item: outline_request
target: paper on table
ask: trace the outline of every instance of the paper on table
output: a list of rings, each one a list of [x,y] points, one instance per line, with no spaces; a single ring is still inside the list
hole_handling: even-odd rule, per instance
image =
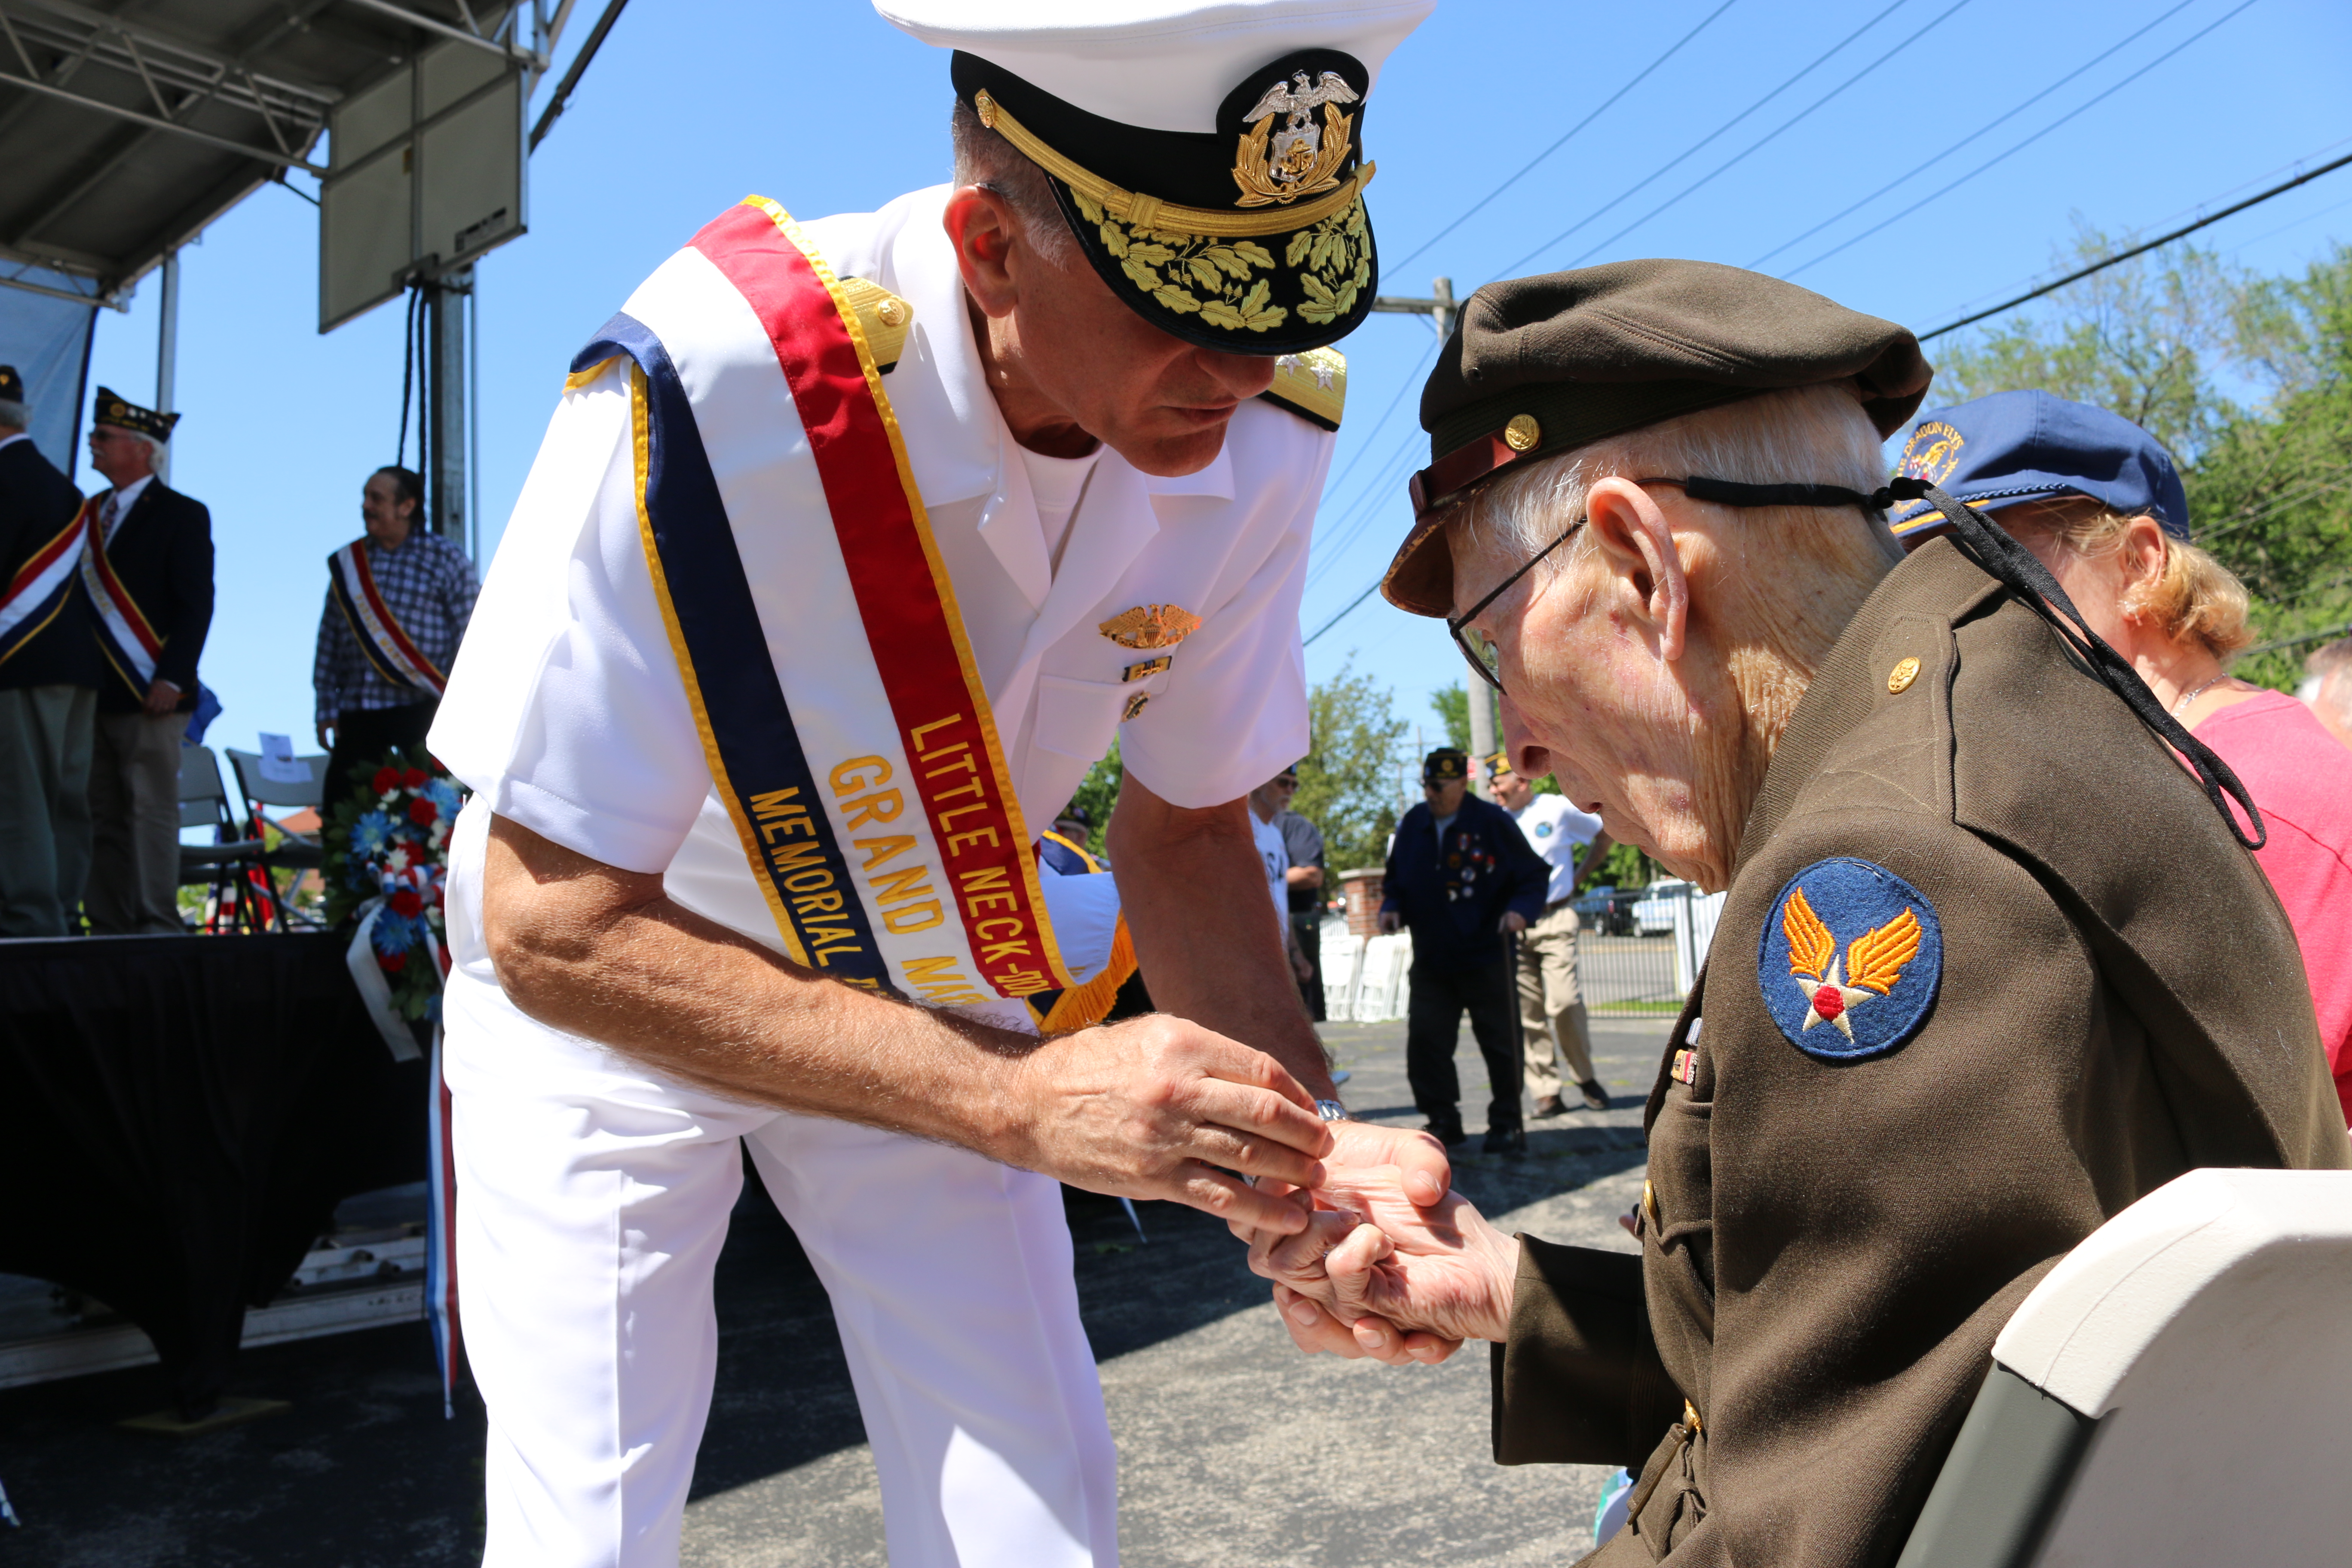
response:
[[[312,781],[309,764],[295,758],[290,736],[264,732],[259,735],[260,748],[259,772],[264,780],[276,783],[307,784]]]

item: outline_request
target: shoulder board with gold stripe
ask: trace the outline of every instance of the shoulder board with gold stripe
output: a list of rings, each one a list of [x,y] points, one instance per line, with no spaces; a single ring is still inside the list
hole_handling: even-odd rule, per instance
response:
[[[1278,356],[1274,382],[1260,396],[1277,404],[1326,430],[1339,430],[1346,395],[1347,365],[1343,353],[1327,347]]]
[[[888,374],[899,358],[914,321],[914,309],[908,300],[863,278],[843,277],[838,280],[844,294],[856,315],[879,372]]]

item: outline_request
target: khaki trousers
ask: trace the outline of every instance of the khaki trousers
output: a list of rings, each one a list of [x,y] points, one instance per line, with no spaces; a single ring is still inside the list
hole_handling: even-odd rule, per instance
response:
[[[187,715],[174,712],[155,719],[141,713],[99,713],[89,784],[93,847],[85,905],[94,934],[176,934],[185,930],[176,906],[179,878],[179,773]]]
[[[1562,1079],[1555,1064],[1564,1062],[1570,1082],[1579,1084],[1594,1079],[1585,1003],[1581,999],[1577,969],[1578,915],[1572,906],[1562,903],[1519,935],[1517,981],[1521,1014],[1527,1092],[1538,1100],[1560,1094]]]
[[[87,688],[60,683],[0,690],[0,937],[65,937],[77,921],[92,852],[89,795],[97,693]]]

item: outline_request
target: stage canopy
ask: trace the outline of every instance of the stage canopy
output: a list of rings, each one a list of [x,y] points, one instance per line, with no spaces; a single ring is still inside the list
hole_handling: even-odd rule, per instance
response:
[[[123,302],[136,280],[267,180],[283,180],[289,170],[324,176],[321,134],[337,101],[398,70],[423,48],[447,42],[543,70],[526,26],[509,26],[509,5],[464,0],[113,0],[102,7],[72,0],[0,0],[0,284],[58,307],[0,311],[0,362],[19,363],[37,410],[79,404],[84,354],[59,346],[88,342],[89,310]],[[559,31],[572,0],[560,0],[541,37]]]

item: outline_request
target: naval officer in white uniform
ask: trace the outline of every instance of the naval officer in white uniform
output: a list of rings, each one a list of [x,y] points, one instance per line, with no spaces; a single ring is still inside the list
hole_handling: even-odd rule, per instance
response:
[[[1078,26],[1036,26],[1032,8],[970,0],[883,0],[887,19],[956,53],[955,183],[790,231],[866,301],[859,313],[887,399],[1022,817],[1042,826],[1117,735],[1127,781],[1109,830],[1118,895],[1161,1016],[1034,1040],[1019,1003],[926,1009],[796,964],[711,737],[729,722],[677,628],[697,584],[651,571],[655,491],[679,447],[646,411],[664,385],[689,402],[758,603],[790,597],[791,552],[761,554],[770,536],[835,548],[821,487],[756,300],[726,268],[719,219],[643,285],[607,333],[667,349],[583,354],[507,530],[430,742],[475,795],[453,838],[446,1078],[454,1095],[459,1271],[469,1357],[488,1406],[488,1563],[547,1568],[672,1563],[715,1369],[712,1269],[740,1184],[740,1139],[830,1290],[879,1472],[892,1563],[1038,1568],[1116,1562],[1115,1460],[1075,1294],[1055,1177],[1104,1193],[1171,1199],[1281,1232],[1304,1225],[1292,1201],[1234,1177],[1311,1183],[1324,1165],[1404,1163],[1415,1193],[1434,1203],[1448,1173],[1429,1140],[1346,1121],[1265,920],[1247,791],[1308,748],[1297,604],[1338,412],[1330,342],[1363,319],[1375,287],[1360,128],[1379,67],[1432,2],[1105,0]],[[778,668],[795,721],[861,722],[824,709],[825,668]],[[747,466],[800,500],[746,516]]]

